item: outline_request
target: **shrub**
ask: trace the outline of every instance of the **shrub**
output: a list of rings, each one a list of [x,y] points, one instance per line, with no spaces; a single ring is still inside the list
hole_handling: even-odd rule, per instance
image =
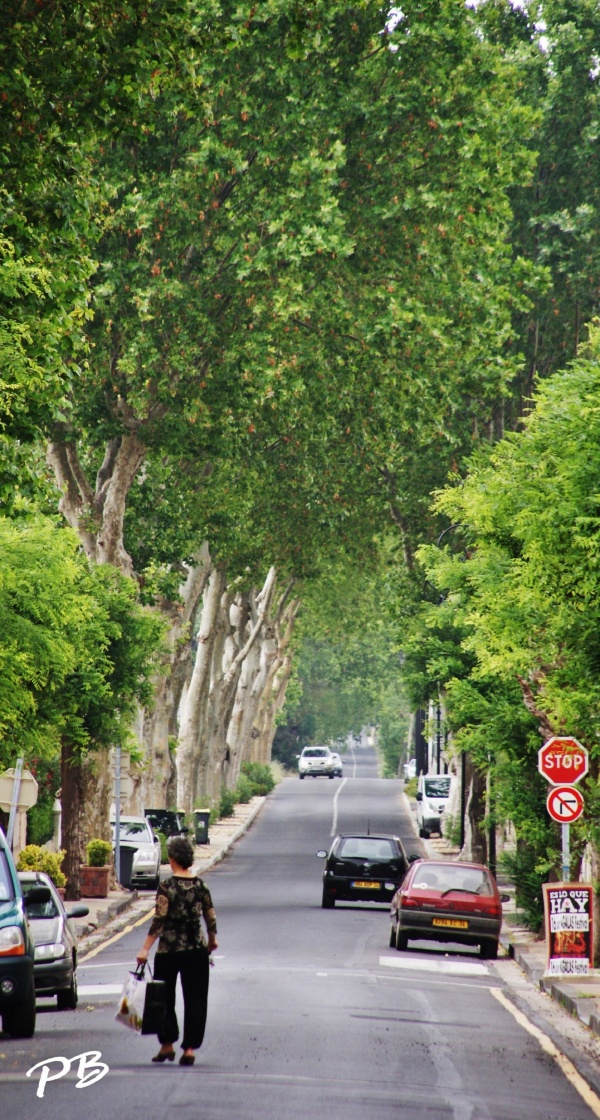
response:
[[[275,785],[275,781],[269,765],[255,762],[244,762],[241,768],[242,774],[249,778],[253,788],[253,795],[261,796],[265,796],[272,791]]]
[[[160,842],[161,854],[161,864],[166,864],[169,862],[168,858],[167,839],[166,835],[160,831],[156,831],[156,835]]]
[[[56,887],[65,887],[67,879],[61,869],[62,862],[66,854],[64,850],[54,853],[38,845],[29,844],[20,851],[16,865],[18,871],[40,871],[48,875]]]
[[[236,788],[235,793],[237,801],[243,804],[247,804],[251,800],[254,795],[254,786],[247,774],[241,773]]]
[[[418,784],[418,779],[415,777],[410,779],[405,782],[404,791],[409,798],[414,800],[416,796]]]
[[[236,800],[236,796],[235,792],[224,788],[221,793],[219,807],[219,814],[221,818],[225,818],[233,816],[235,810]]]
[[[112,855],[112,844],[108,841],[100,839],[91,839],[86,847],[87,866],[98,867],[107,865],[111,861]]]
[[[53,811],[54,797],[39,797],[37,803],[27,811],[27,839],[29,844],[42,846],[54,836],[54,815]]]

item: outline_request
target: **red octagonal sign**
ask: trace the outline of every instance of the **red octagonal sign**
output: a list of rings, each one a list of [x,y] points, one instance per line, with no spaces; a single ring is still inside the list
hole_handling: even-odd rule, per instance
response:
[[[546,742],[538,752],[538,770],[554,785],[573,785],[588,773],[588,751],[576,739],[569,737],[553,737]]]

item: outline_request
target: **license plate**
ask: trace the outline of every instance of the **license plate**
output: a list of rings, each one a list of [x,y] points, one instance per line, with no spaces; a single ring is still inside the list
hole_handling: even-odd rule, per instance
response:
[[[379,882],[373,881],[354,881],[352,884],[353,888],[358,889],[379,889],[380,885]]]
[[[433,918],[432,921],[433,926],[446,928],[459,929],[468,929],[468,921],[452,919],[445,919]]]

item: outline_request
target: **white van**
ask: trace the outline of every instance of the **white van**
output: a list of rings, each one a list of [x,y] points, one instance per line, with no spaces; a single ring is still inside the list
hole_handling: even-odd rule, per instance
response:
[[[418,780],[417,801],[417,821],[420,838],[428,838],[433,831],[441,835],[443,814],[449,798],[451,777],[447,775],[420,775]]]

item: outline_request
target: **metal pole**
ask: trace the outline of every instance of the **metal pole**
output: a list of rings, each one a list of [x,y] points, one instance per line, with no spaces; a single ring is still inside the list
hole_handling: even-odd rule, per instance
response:
[[[119,743],[115,749],[115,830],[116,834],[115,839],[115,874],[117,883],[120,883],[120,867],[121,863],[120,856],[120,806],[121,784],[121,747]]]
[[[436,736],[437,774],[441,774],[441,707],[439,699],[437,703],[436,722]]]
[[[18,758],[13,778],[13,785],[11,803],[7,834],[7,843],[12,850],[14,830],[16,821],[16,816],[19,799],[22,771],[23,771],[24,757],[22,756]]]
[[[570,825],[566,823],[561,824],[562,840],[562,874],[564,882],[570,882]]]
[[[466,754],[463,750],[461,753],[461,787],[460,810],[460,848],[463,849],[465,842],[465,828],[466,806]]]
[[[488,817],[489,821],[488,842],[488,866],[495,878],[497,871],[496,846],[496,832],[494,808],[494,792],[492,772],[490,768],[488,771]]]

